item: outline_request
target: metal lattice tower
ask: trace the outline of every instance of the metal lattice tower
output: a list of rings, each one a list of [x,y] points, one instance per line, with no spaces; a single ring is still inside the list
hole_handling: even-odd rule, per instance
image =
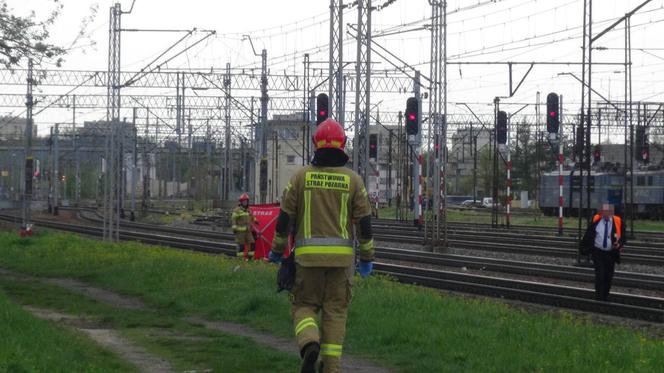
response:
[[[430,226],[431,230],[432,243],[439,244],[441,239],[444,248],[446,244],[446,209],[445,152],[447,140],[446,135],[447,130],[446,111],[447,94],[446,79],[446,1],[430,1],[432,12],[431,37],[431,87],[429,101],[429,130],[428,153],[431,154],[431,145],[433,141],[435,149],[434,174],[432,183],[434,214],[435,218]]]
[[[313,94],[310,95],[310,55],[306,53],[304,54],[303,69],[303,102],[304,106],[303,115],[303,123],[306,123],[306,127],[303,130],[303,152],[302,165],[308,164],[310,162],[311,156],[312,141],[310,140],[312,131],[313,130],[311,123],[315,115],[309,115],[315,105],[311,102],[310,98]]]
[[[224,111],[225,133],[223,176],[223,192],[222,199],[227,201],[229,198],[231,183],[231,107],[231,86],[230,63],[226,63],[226,75],[225,73],[223,84],[225,92]]]
[[[343,8],[344,10],[343,0],[330,0],[330,35],[329,50],[330,54],[329,59],[329,93],[328,91],[330,113],[333,113],[336,120],[345,127],[345,107],[343,91]]]
[[[370,103],[371,47],[371,0],[357,0],[357,6],[358,10],[357,41],[356,80],[356,99],[354,129],[353,164],[354,170],[361,175],[366,186],[368,180],[369,166],[368,162],[369,156],[368,136],[370,113]]]
[[[104,193],[103,236],[105,240],[115,241],[119,240],[120,186],[122,179],[119,167],[119,145],[117,129],[119,125],[121,99],[120,95],[121,77],[120,63],[121,59],[121,4],[117,3],[110,8],[109,25],[109,38],[107,82],[107,111],[106,120],[108,128],[105,155],[106,164],[104,186]]]
[[[260,115],[259,133],[260,141],[260,173],[259,178],[260,200],[261,203],[266,203],[267,193],[267,115],[269,98],[268,93],[267,60],[267,50],[263,48],[261,55],[261,93],[260,102],[261,106]]]
[[[176,130],[177,140],[178,146],[182,147],[182,134],[184,129],[185,107],[185,85],[184,74],[180,72],[176,72],[176,125],[175,132]]]
[[[177,81],[176,86],[176,128],[175,128],[177,139],[177,146],[172,148],[172,180],[175,184],[175,190],[178,195],[180,193],[181,177],[180,173],[181,153],[183,147],[182,136],[185,130],[185,92],[186,88],[185,83],[185,76],[183,72],[177,72],[176,77]]]

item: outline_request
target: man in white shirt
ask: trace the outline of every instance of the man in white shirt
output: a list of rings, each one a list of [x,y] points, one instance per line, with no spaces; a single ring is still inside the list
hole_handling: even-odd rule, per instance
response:
[[[608,204],[603,204],[598,214],[594,216],[583,238],[582,245],[586,247],[590,252],[595,268],[595,280],[596,300],[607,301],[611,286],[616,263],[620,261],[620,253],[624,245],[624,228],[621,218],[614,215],[614,209],[612,205]]]

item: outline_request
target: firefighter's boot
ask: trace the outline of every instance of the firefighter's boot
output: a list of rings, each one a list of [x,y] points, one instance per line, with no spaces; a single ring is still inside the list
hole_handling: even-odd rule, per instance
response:
[[[299,371],[302,373],[316,373],[316,366],[320,350],[320,345],[316,342],[311,342],[305,346],[301,352],[302,358],[301,370]]]

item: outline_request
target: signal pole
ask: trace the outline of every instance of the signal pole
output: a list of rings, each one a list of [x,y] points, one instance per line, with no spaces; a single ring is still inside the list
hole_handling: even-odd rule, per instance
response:
[[[559,236],[563,236],[563,208],[564,204],[563,185],[563,167],[564,161],[562,140],[563,136],[563,114],[562,106],[563,98],[564,97],[560,96],[560,102],[558,118],[559,118],[558,141],[558,152],[559,174],[559,197],[558,220],[558,232]]]
[[[77,208],[80,204],[81,183],[80,164],[81,163],[80,156],[80,147],[78,135],[76,129],[76,94],[72,98],[72,133],[73,143],[75,150],[75,205]]]
[[[138,108],[134,107],[132,113],[133,135],[132,167],[131,178],[131,185],[130,220],[135,221],[136,198],[137,178],[138,174],[137,173],[137,128],[136,124],[137,118],[137,109]]]
[[[32,153],[32,149],[33,107],[34,103],[33,98],[33,61],[29,58],[28,65],[27,90],[26,97],[26,125],[25,134],[26,138],[25,143],[25,164],[24,185],[22,209],[22,223],[20,231],[21,236],[32,234],[32,225],[30,222],[30,212],[33,186],[32,185],[33,178],[34,160]]]
[[[423,221],[422,202],[423,202],[421,180],[422,163],[421,146],[422,129],[421,112],[421,96],[420,73],[419,71],[415,71],[414,88],[414,95],[418,102],[417,123],[418,132],[413,136],[409,136],[414,155],[412,173],[412,185],[414,213],[414,222],[415,226],[421,229]]]
[[[149,110],[146,110],[146,120],[145,124],[144,137],[143,141],[141,162],[143,170],[143,180],[142,201],[141,205],[142,215],[146,215],[149,202],[150,190],[150,163],[149,156],[147,152],[149,129]]]
[[[497,96],[494,100],[494,119],[493,142],[492,162],[493,166],[492,189],[492,204],[491,208],[492,214],[492,227],[497,229],[498,225],[498,214],[496,206],[498,197],[498,187],[497,183],[498,175],[498,154],[497,137],[498,115],[500,108],[499,106],[500,100]]]
[[[54,133],[54,143],[53,150],[54,148],[53,165],[53,215],[59,215],[59,186],[60,182],[59,169],[59,125],[60,124],[56,123]]]
[[[507,169],[506,171],[507,177],[506,194],[507,192],[506,201],[506,225],[509,230],[510,227],[510,214],[512,197],[511,196],[511,190],[512,182],[511,175],[512,167],[510,145],[511,147],[511,116],[507,115],[507,142],[506,146],[507,156]]]

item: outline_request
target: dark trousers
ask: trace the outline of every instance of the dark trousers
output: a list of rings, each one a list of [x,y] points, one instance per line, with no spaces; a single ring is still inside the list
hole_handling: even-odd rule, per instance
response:
[[[246,244],[248,245],[247,250],[247,259],[253,259],[255,252],[255,243],[250,243],[252,244]],[[244,257],[245,244],[237,244],[237,252],[236,254],[238,258],[243,257]]]
[[[596,299],[604,301],[608,300],[608,297],[612,283],[614,272],[616,259],[615,254],[611,251],[605,251],[598,249],[594,249],[592,253],[592,258],[595,270],[595,283]]]

